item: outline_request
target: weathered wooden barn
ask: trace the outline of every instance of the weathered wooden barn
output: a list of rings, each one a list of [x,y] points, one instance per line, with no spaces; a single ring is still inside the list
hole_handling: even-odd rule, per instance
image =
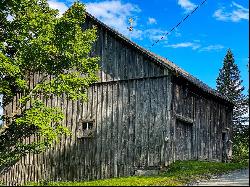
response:
[[[101,69],[99,73],[100,81],[92,85],[88,91],[89,102],[85,103],[54,97],[45,101],[48,105],[61,106],[66,116],[64,123],[73,133],[72,137],[62,138],[61,142],[40,155],[30,154],[24,157],[10,169],[2,173],[0,179],[8,185],[22,184],[28,181],[49,180],[89,180],[134,175],[136,171],[141,170],[160,169],[177,160],[211,160],[222,161],[228,150],[225,145],[226,140],[231,139],[232,112],[233,106],[228,100],[200,81],[175,65],[167,59],[158,56],[142,48],[95,18],[88,14],[85,27],[97,25],[99,38],[94,47],[94,53],[101,57]],[[6,106],[4,112],[8,114],[16,111],[16,97],[13,102]],[[39,74],[30,78],[30,86],[35,85],[39,78]],[[24,141],[33,141],[34,137],[30,137]]]

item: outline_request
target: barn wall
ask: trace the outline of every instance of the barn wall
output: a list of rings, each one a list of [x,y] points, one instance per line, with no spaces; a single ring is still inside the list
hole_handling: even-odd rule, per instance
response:
[[[100,71],[98,72],[99,82],[102,82],[118,80],[123,80],[139,78],[157,76],[166,75],[166,70],[156,63],[152,63],[152,59],[148,58],[137,49],[136,49],[126,42],[121,40],[118,36],[112,33],[92,20],[87,19],[85,23],[84,28],[91,28],[94,24],[98,29],[97,37],[98,36],[97,42],[93,45],[93,51],[92,56],[99,56],[101,59],[99,64],[100,66]]]
[[[61,107],[66,117],[63,123],[66,126],[73,132],[72,136],[67,138],[63,137],[61,142],[45,152],[39,155],[29,154],[23,158],[7,172],[1,176],[2,180],[9,185],[21,184],[27,181],[35,181],[44,179],[51,180],[85,180],[134,175],[136,169],[158,168],[164,165],[166,161],[168,146],[164,139],[170,132],[167,124],[169,124],[168,100],[169,84],[170,80],[168,76],[154,78],[147,78],[132,80],[101,83],[96,83],[89,89],[88,94],[89,99],[87,103],[83,103],[79,101],[68,101],[64,96],[61,98],[54,97],[43,101],[48,105]],[[80,119],[94,119],[96,123],[95,134],[93,138],[85,139],[78,139],[76,132]],[[27,142],[35,141],[34,137],[30,137],[25,140]],[[30,81],[37,81],[36,77],[32,80]]]
[[[191,160],[189,159],[207,160],[222,161],[222,145],[223,147],[222,134],[223,132],[227,133],[229,139],[231,139],[232,111],[228,107],[221,103],[213,99],[207,97],[200,93],[199,94],[199,90],[191,88],[185,84],[185,82],[178,83],[174,81],[173,86],[172,114],[173,116],[171,124],[172,137],[173,141],[172,148],[172,153],[175,160]],[[188,119],[187,121],[183,120],[179,120],[178,116],[182,116]],[[188,120],[194,122],[189,124]]]
[[[66,118],[63,122],[73,133],[72,138],[63,138],[61,143],[42,154],[37,155],[29,154],[4,174],[0,178],[9,184],[18,184],[28,181],[36,181],[39,179],[71,180],[76,179],[95,179],[111,177],[131,175],[138,168],[158,167],[171,160],[165,150],[169,148],[169,144],[163,142],[165,134],[169,133],[169,129],[170,107],[170,100],[168,86],[170,83],[167,70],[154,63],[150,59],[119,39],[104,28],[98,26],[98,39],[94,46],[92,55],[96,55],[101,57],[100,65],[101,69],[98,73],[99,79],[99,83],[95,84],[90,88],[88,93],[89,99],[88,103],[74,102],[66,100],[65,95],[60,98],[55,97],[48,100],[44,100],[48,106],[60,106],[63,110]],[[75,132],[79,119],[89,119],[93,118],[96,122],[96,136],[92,139],[77,140]],[[16,113],[16,101],[22,96],[18,94],[13,101],[5,106],[4,114],[11,116]],[[38,74],[30,77],[30,87],[37,83],[40,78]],[[24,140],[26,143],[35,141],[36,137],[31,137]],[[87,20],[85,27],[90,27],[94,24]]]
[[[198,159],[221,160],[221,150],[222,146],[221,137],[222,130],[231,123],[231,113],[227,111],[225,106],[215,100],[204,97],[200,93],[190,92],[185,96],[185,86],[172,82],[167,70],[158,65],[137,50],[119,39],[104,28],[99,27],[98,34],[98,39],[94,47],[93,55],[101,56],[100,65],[102,69],[98,73],[100,80],[88,90],[88,103],[67,100],[65,96],[59,98],[55,97],[43,101],[50,106],[61,106],[66,117],[63,122],[73,133],[71,137],[63,137],[61,142],[44,153],[37,155],[29,154],[21,159],[18,163],[0,176],[0,180],[9,185],[21,184],[27,181],[34,181],[46,179],[55,180],[85,180],[134,175],[135,170],[143,168],[157,168],[168,165],[176,160]],[[96,126],[94,138],[78,139],[76,131],[81,119],[94,119]],[[16,109],[16,102],[20,96],[19,94],[4,110],[5,114],[11,115]],[[194,121],[193,125],[177,119],[176,114],[183,116]],[[39,79],[39,75],[31,76],[30,84],[31,88]],[[31,137],[24,140],[28,142],[35,141],[35,137]],[[89,27],[93,24],[87,21],[86,26]]]

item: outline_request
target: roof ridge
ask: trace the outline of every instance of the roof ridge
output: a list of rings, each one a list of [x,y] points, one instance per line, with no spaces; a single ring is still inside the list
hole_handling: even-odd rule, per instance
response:
[[[101,21],[92,15],[88,12],[85,14],[111,32],[115,34],[119,37],[133,46],[145,54],[152,58],[159,63],[164,66],[168,68],[173,71],[177,71],[180,75],[190,82],[202,89],[202,90],[206,92],[222,99],[232,104],[234,104],[234,103],[224,96],[222,95],[216,90],[212,88],[205,83],[200,80],[181,68],[171,61],[166,58],[156,54],[142,47],[136,43],[129,39],[125,36]]]

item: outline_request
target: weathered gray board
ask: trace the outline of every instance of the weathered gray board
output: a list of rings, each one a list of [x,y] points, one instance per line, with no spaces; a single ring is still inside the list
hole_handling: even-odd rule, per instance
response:
[[[185,96],[184,89],[176,84],[171,83],[168,75],[163,77],[101,83],[97,83],[90,88],[88,92],[89,99],[88,103],[75,102],[66,100],[65,97],[59,98],[55,98],[45,101],[53,106],[61,106],[66,116],[64,123],[73,133],[72,138],[63,138],[61,142],[43,154],[37,155],[30,154],[25,157],[7,172],[1,176],[2,180],[9,185],[21,184],[28,181],[35,181],[44,179],[55,180],[85,180],[114,177],[133,175],[136,169],[158,168],[177,160],[187,160],[191,159],[210,160],[221,160],[222,152],[222,144],[221,137],[222,129],[226,127],[225,124],[229,124],[230,116],[220,104],[192,94]],[[96,128],[96,132],[93,138],[85,139],[76,139],[76,130],[80,119],[95,119]],[[169,116],[168,109],[170,106],[168,103],[168,92],[171,91],[171,85],[174,87],[171,113],[177,113],[188,118],[193,119],[193,123],[177,118],[176,115]],[[165,141],[167,136],[169,140]],[[25,141],[31,141],[31,138]]]
[[[43,154],[37,155],[29,154],[18,163],[7,173],[2,176],[5,181],[12,185],[20,182],[22,183],[30,180],[35,181],[38,179],[65,180],[73,180],[102,178],[132,175],[134,174],[135,169],[148,167],[149,166],[159,167],[164,160],[164,134],[167,128],[166,101],[167,89],[167,81],[168,77],[161,77],[157,78],[152,78],[96,84],[91,87],[88,93],[89,99],[88,103],[75,102],[64,99],[55,98],[45,101],[53,106],[61,106],[66,116],[64,124],[73,132],[72,138],[62,138],[61,142]],[[93,138],[79,139],[76,138],[76,130],[80,119],[95,119],[96,131]]]
[[[175,159],[185,160],[188,159],[211,160],[222,161],[222,132],[227,133],[230,139],[232,135],[232,131],[231,127],[232,123],[232,112],[230,108],[218,102],[198,94],[197,90],[193,90],[188,86],[186,86],[184,82],[181,84],[174,81],[173,95],[172,108],[174,119],[171,124],[175,126],[175,128],[170,128],[174,131],[177,144],[173,146],[176,154]]]

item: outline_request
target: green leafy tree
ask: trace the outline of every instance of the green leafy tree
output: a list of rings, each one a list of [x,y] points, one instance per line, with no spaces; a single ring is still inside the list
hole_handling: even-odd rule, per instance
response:
[[[53,96],[62,96],[64,93],[69,99],[78,100],[76,99],[87,100],[86,90],[90,84],[97,81],[96,71],[99,69],[98,62],[99,58],[90,56],[92,47],[97,38],[96,33],[97,31],[95,27],[83,30],[82,27],[85,21],[85,7],[83,3],[76,2],[59,18],[59,11],[50,8],[46,0],[1,0],[0,5],[0,95],[3,95],[3,106],[6,106],[15,97],[17,93],[21,93],[21,97],[18,101],[18,109],[16,113],[2,116],[5,125],[0,130],[0,166],[2,166],[16,161],[22,156],[29,152],[38,153],[50,146],[63,134],[69,135],[70,131],[61,124],[64,117],[62,112],[59,108],[46,106],[40,98],[50,98]],[[33,87],[29,87],[29,77],[38,73],[41,77],[38,83]],[[28,144],[23,143],[22,139],[35,134],[40,137],[39,141],[35,141]]]
[[[243,82],[240,77],[240,72],[236,63],[235,62],[234,57],[232,52],[229,48],[224,59],[223,66],[219,71],[219,75],[216,81],[217,85],[217,90],[235,104],[233,111],[233,124],[234,131],[238,131],[242,128],[244,123],[248,120],[248,118],[243,116],[247,113],[247,97],[243,94],[244,88],[244,86],[242,86],[242,82]]]

